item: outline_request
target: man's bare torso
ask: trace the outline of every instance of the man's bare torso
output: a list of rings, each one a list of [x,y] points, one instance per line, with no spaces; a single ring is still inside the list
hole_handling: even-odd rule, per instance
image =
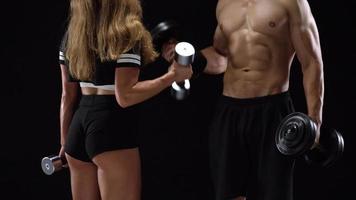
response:
[[[248,98],[279,93],[288,90],[289,74],[290,66],[295,53],[291,40],[287,11],[280,0],[220,0],[217,6],[217,14],[218,24],[223,36],[227,43],[228,68],[227,68],[224,79],[224,95],[240,98]]]

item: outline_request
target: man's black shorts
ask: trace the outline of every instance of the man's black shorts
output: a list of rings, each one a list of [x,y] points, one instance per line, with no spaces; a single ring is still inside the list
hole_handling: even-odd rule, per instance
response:
[[[292,195],[293,181],[292,177],[294,165],[294,159],[282,155],[277,149],[275,143],[275,131],[282,118],[294,111],[293,104],[288,91],[283,93],[261,97],[242,99],[238,99],[225,96],[222,96],[218,102],[217,108],[211,125],[210,142],[210,154],[212,175],[215,187],[216,200],[225,200],[234,198],[240,196],[247,196],[247,200],[292,200]]]

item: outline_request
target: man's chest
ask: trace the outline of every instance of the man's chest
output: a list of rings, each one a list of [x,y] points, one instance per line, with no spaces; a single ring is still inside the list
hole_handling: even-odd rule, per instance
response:
[[[227,35],[229,35],[234,32],[245,29],[246,30],[263,33],[264,34],[277,34],[283,30],[287,28],[288,22],[288,14],[286,10],[278,1],[274,0],[263,0],[259,1],[243,0],[224,0],[221,5],[219,2],[217,9],[217,16],[219,25],[223,32]]]

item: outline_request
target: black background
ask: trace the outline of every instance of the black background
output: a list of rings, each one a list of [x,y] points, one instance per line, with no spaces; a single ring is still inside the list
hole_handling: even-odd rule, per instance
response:
[[[65,170],[51,176],[47,176],[42,173],[40,166],[41,157],[58,152],[59,148],[59,132],[60,70],[58,64],[58,47],[67,17],[68,1],[14,1],[1,4],[1,35],[0,39],[1,71],[1,128],[0,163],[0,199],[70,199],[69,172]],[[354,194],[355,166],[355,158],[354,154],[356,144],[354,131],[355,95],[354,60],[356,56],[356,28],[355,7],[351,0],[328,1],[316,0],[309,2],[318,25],[323,54],[325,78],[324,123],[339,130],[343,134],[345,141],[345,152],[341,160],[331,168],[323,169],[307,166],[301,161],[297,162],[295,174],[295,196],[297,200],[320,199],[343,199]],[[216,24],[215,15],[216,0],[180,0],[172,1],[147,0],[142,3],[144,10],[144,21],[148,28],[165,19],[172,18],[177,20],[184,24],[186,40],[200,48],[209,45]],[[297,110],[305,112],[305,108],[299,64],[295,60],[291,79],[291,91]],[[205,85],[204,89],[209,93],[212,85],[217,83],[220,77],[216,76],[208,76],[201,78]],[[203,183],[197,186],[200,191],[204,191],[207,184]]]

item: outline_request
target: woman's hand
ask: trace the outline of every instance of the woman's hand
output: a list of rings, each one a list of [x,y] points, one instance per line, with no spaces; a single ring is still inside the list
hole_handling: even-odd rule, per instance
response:
[[[61,158],[65,158],[65,154],[64,145],[62,145],[60,151],[59,150],[59,155]],[[64,164],[66,165],[63,165],[63,167],[68,167],[68,164]]]
[[[176,82],[182,82],[187,79],[190,79],[193,73],[192,66],[190,65],[187,66],[181,65],[175,61],[174,60],[169,69],[170,72],[173,73],[175,78],[174,78]]]

